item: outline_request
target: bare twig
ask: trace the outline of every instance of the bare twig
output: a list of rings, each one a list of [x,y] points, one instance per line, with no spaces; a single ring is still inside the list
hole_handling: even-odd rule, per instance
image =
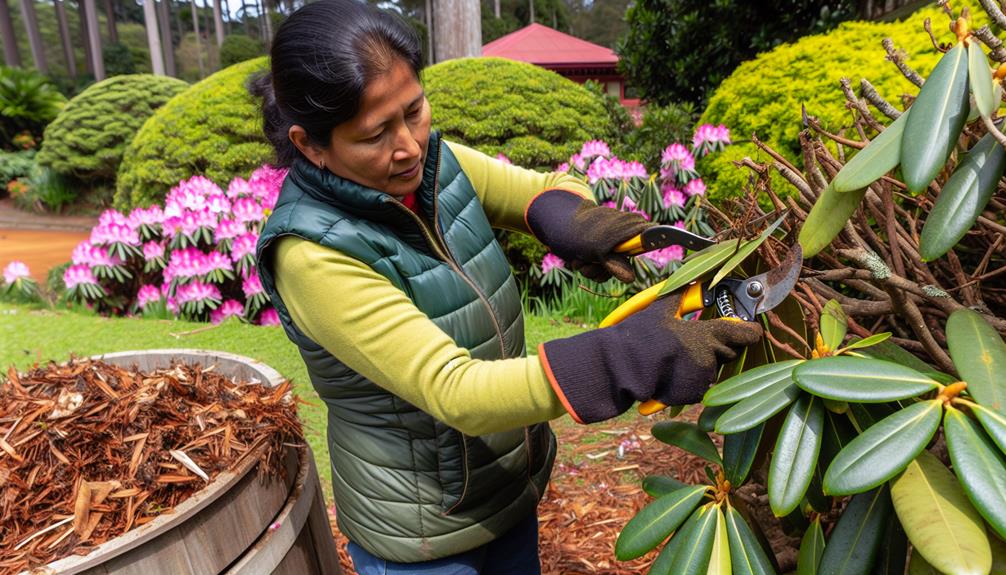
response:
[[[840,81],[840,85],[849,106],[853,107],[859,112],[860,116],[870,127],[876,131],[882,131],[883,127],[870,112],[863,100],[855,95],[851,88],[850,79],[843,77]]]
[[[875,106],[875,107],[890,119],[897,119],[902,113],[880,95],[875,88],[867,79],[863,78],[860,82],[861,91],[865,99]]]
[[[925,81],[920,75],[906,64],[904,60],[904,54],[895,48],[893,42],[890,38],[886,38],[881,42],[887,54],[887,59],[895,64],[904,77],[917,86],[921,88]]]
[[[1006,29],[1006,16],[1000,8],[998,0],[979,0],[979,2],[989,16],[996,25],[1003,29]],[[983,27],[987,29],[987,26]]]
[[[937,40],[933,32],[932,33],[931,21],[928,17],[924,21],[924,27],[929,36],[934,47],[937,51],[941,52],[945,52],[943,47]]]
[[[1006,147],[1006,136],[998,128],[990,116],[982,116],[983,123],[988,131],[1000,145]]]
[[[998,62],[1002,62],[1006,61],[1006,49],[1004,49],[1002,41],[992,33],[988,25],[986,25],[972,32],[973,36],[977,38],[991,50],[990,58]],[[1002,15],[1001,10],[998,14]]]

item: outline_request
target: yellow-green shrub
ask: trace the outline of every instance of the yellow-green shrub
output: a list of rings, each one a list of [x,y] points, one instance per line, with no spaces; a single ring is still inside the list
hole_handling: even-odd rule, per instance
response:
[[[801,127],[801,105],[805,106],[808,114],[817,117],[828,131],[837,132],[851,127],[853,118],[840,87],[840,78],[848,77],[858,95],[860,78],[868,79],[883,97],[900,109],[902,94],[916,95],[919,89],[905,79],[893,64],[884,61],[886,54],[881,42],[885,38],[892,38],[895,46],[905,52],[907,64],[924,77],[929,74],[941,56],[934,48],[922,25],[926,17],[930,18],[938,38],[946,42],[954,40],[947,27],[948,19],[938,8],[926,8],[915,13],[903,21],[890,23],[866,22],[846,22],[829,33],[805,37],[795,43],[782,45],[741,65],[716,89],[699,123],[724,124],[730,129],[734,141],[748,140],[752,133],[802,167],[798,137]],[[712,197],[727,197],[739,195],[751,173],[748,169],[735,167],[732,162],[748,156],[762,162],[769,158],[750,143],[741,143],[727,148],[725,152],[712,156],[699,167]],[[985,24],[982,11],[977,12],[974,27]]]
[[[53,122],[46,127],[43,144],[36,158],[37,162],[60,173],[84,179],[110,180],[114,178],[124,151],[145,121],[170,99],[188,88],[188,83],[171,77],[145,74],[115,76],[92,85],[68,102]]]
[[[530,64],[498,58],[469,58],[452,60],[432,66],[423,72],[424,86],[432,108],[433,126],[442,131],[446,138],[472,146],[490,155],[505,154],[515,163],[528,167],[552,168],[565,161],[588,140],[612,136],[612,127],[601,97],[582,86],[549,71]]]
[[[236,176],[247,176],[256,168],[273,158],[273,150],[263,135],[260,105],[249,93],[246,84],[252,76],[268,69],[268,59],[264,57],[237,64],[214,74],[173,98],[148,119],[125,152],[118,174],[115,206],[123,210],[136,206],[146,206],[163,199],[169,189],[181,180],[197,175],[203,175],[223,186]]]

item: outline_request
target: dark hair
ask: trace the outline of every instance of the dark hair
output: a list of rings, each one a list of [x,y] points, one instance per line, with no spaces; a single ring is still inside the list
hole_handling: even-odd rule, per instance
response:
[[[356,115],[364,91],[369,81],[391,69],[397,58],[405,61],[419,77],[422,64],[419,38],[413,29],[396,15],[383,11],[357,0],[318,0],[297,10],[281,24],[273,40],[271,51],[271,72],[252,81],[250,90],[262,99],[264,133],[275,149],[278,165],[288,166],[301,154],[288,138],[289,128],[295,124],[304,128],[310,141],[321,148],[328,146],[332,129]]]

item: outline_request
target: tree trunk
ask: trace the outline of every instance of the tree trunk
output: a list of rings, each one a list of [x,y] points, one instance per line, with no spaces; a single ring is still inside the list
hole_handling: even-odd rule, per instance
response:
[[[54,4],[56,13],[60,37],[69,77],[75,80],[77,76],[77,71],[74,52],[73,50],[65,7],[63,0],[54,0]]]
[[[48,71],[45,55],[37,20],[34,4],[34,0],[21,0],[21,5],[22,15],[28,36],[34,64],[35,68],[39,71],[44,73]]]
[[[233,19],[233,16],[229,8],[229,0],[223,0],[222,5],[223,15],[226,16],[223,20],[224,27],[223,25],[224,34],[226,35],[231,33],[231,27]]]
[[[85,54],[85,71],[93,76],[94,72],[94,61],[92,55],[93,50],[89,38],[87,30],[87,12],[84,0],[77,0],[78,12],[78,17],[81,41],[83,45]]]
[[[114,44],[119,42],[117,31],[117,25],[115,13],[114,0],[105,0],[106,24],[107,24],[108,36],[109,42]]]
[[[269,0],[261,0],[264,28],[264,36],[265,46],[268,48],[271,44],[273,33],[269,7]]]
[[[192,16],[192,20],[195,37],[196,46],[198,58],[199,72],[199,78],[201,79],[205,77],[205,69],[201,45],[202,41],[200,35],[198,12],[198,8],[196,4],[196,0],[191,0]]]
[[[455,58],[481,56],[481,29],[480,0],[434,0],[435,25],[437,30],[435,46],[435,61],[440,62]]]
[[[500,0],[494,0],[494,15],[496,19],[500,19],[501,17],[501,11]]]
[[[224,37],[223,22],[221,12],[221,0],[213,0],[213,5],[214,25],[217,45],[218,47],[222,46]]]
[[[159,0],[156,4],[158,15],[158,29],[160,33],[162,55],[163,53],[166,74],[173,77],[177,76],[177,71],[174,57],[173,36],[171,28],[171,21],[169,0]]]
[[[3,39],[5,64],[11,67],[21,67],[21,62],[17,47],[12,18],[7,0],[0,0],[0,35]]]
[[[427,28],[427,62],[431,65],[435,62],[433,37],[434,39],[434,19],[432,5],[432,0],[425,0],[425,20]]]
[[[529,0],[529,24],[531,24],[535,22],[535,17],[534,0]]]
[[[94,76],[96,81],[100,81],[106,78],[103,60],[103,54],[99,28],[98,14],[95,0],[83,0],[86,5],[87,22],[86,22],[89,41],[92,47],[92,65]]]
[[[158,29],[158,22],[156,12],[155,0],[144,0],[143,8],[145,25],[151,59],[152,70],[155,75],[165,75],[164,61],[161,49],[160,35]]]

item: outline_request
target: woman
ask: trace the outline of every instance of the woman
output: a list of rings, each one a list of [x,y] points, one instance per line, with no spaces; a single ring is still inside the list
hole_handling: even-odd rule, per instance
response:
[[[714,378],[718,366],[761,335],[756,325],[721,321],[685,322],[673,319],[677,301],[669,297],[613,327],[544,343],[536,356],[525,357],[520,296],[508,264],[492,233],[493,226],[530,233],[591,278],[632,280],[632,266],[612,248],[650,225],[639,216],[595,206],[584,183],[565,174],[542,174],[504,164],[461,145],[445,141],[430,129],[430,108],[419,79],[420,49],[415,33],[395,17],[353,0],[322,0],[299,9],[281,25],[273,41],[271,75],[256,83],[264,103],[265,128],[281,163],[291,167],[279,199],[261,235],[257,255],[261,277],[290,339],[298,345],[314,386],[328,407],[328,435],[339,528],[351,539],[349,550],[359,573],[538,573],[536,505],[545,490],[555,453],[555,440],[546,422],[567,413],[583,424],[620,415],[636,401],[655,398],[668,405],[696,402]]]

